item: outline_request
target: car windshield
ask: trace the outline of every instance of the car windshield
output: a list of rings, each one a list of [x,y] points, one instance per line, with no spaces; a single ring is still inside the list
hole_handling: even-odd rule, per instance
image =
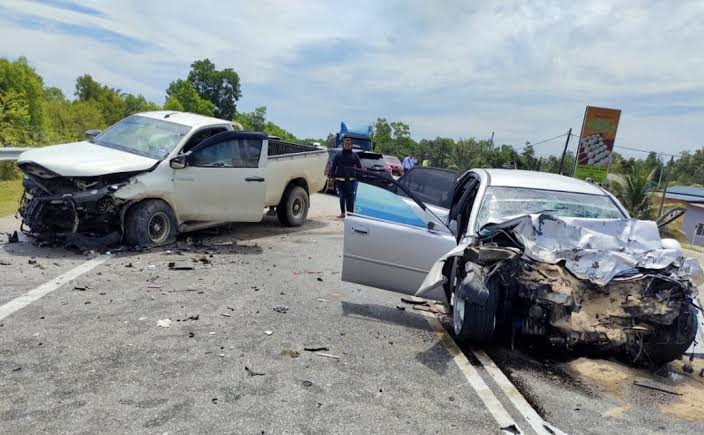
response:
[[[489,186],[486,191],[477,220],[477,230],[490,223],[500,223],[517,216],[536,213],[547,212],[555,216],[604,219],[621,219],[626,218],[609,196],[513,187],[505,187]]]
[[[166,157],[189,131],[190,127],[180,124],[136,115],[132,115],[120,121],[95,138],[94,143],[99,145],[124,151],[160,160]]]

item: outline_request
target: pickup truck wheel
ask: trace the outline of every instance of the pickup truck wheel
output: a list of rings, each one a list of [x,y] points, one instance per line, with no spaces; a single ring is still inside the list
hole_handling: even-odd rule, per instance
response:
[[[163,245],[174,241],[177,233],[177,222],[173,211],[169,205],[163,201],[159,200],[145,200],[131,207],[128,211],[125,222],[125,236],[127,243],[133,246],[142,246],[146,247]]]
[[[307,217],[310,202],[308,194],[303,187],[291,185],[286,190],[277,208],[277,215],[280,222],[283,226],[295,227],[303,224]]]
[[[452,310],[453,316],[453,324],[456,341],[460,344],[479,344],[489,341],[493,335],[496,325],[496,293],[484,286],[480,268],[476,266],[475,271],[462,280],[458,282],[452,296],[453,302]]]

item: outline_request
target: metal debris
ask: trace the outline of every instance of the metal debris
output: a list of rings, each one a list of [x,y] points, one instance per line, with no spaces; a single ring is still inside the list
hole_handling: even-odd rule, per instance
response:
[[[171,320],[167,318],[168,319],[161,319],[157,321],[157,325],[158,327],[167,328],[171,327]]]
[[[231,315],[227,313],[220,313],[221,316],[226,317],[231,317]]]
[[[315,345],[311,346],[307,346],[303,348],[305,349],[303,350],[311,352],[328,351],[329,349],[328,347],[320,345]]]
[[[248,375],[252,377],[257,376],[264,376],[265,374],[266,373],[257,372],[253,371],[253,370],[246,366],[245,365],[245,370],[248,374]]]
[[[194,268],[193,266],[188,264],[182,263],[173,262],[169,262],[167,267],[171,270],[193,270]]]
[[[268,336],[271,336],[272,335],[274,331],[270,330],[266,330],[268,331],[264,331],[264,334]]]
[[[287,312],[289,308],[285,305],[275,305],[273,308],[274,311],[282,314]]]
[[[634,385],[666,393],[676,395],[683,395],[676,391],[671,387],[667,385],[648,379],[643,378],[639,378],[633,381]]]
[[[408,296],[410,297],[401,297],[401,301],[408,304],[415,305],[425,305],[429,302],[425,299],[413,296]]]
[[[313,354],[321,356],[338,360],[340,359],[340,356],[335,355],[327,353],[320,352],[316,352]]]

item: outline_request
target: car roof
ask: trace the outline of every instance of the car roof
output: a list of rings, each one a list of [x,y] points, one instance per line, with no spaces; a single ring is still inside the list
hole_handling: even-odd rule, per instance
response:
[[[483,172],[487,175],[488,185],[492,186],[511,187],[518,187],[579,193],[597,195],[607,195],[605,191],[596,185],[574,178],[556,174],[535,171],[504,169],[475,169],[474,172]]]
[[[187,112],[171,111],[153,111],[138,113],[136,115],[149,118],[162,120],[172,122],[191,127],[200,127],[209,125],[224,124],[233,124],[233,122],[216,118]]]

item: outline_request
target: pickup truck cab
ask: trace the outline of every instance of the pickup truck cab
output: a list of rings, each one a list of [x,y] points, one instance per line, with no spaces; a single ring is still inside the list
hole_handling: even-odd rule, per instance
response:
[[[141,246],[161,245],[174,240],[177,234],[229,222],[259,222],[266,207],[274,207],[282,225],[299,226],[305,221],[310,204],[309,192],[319,190],[325,185],[324,168],[327,157],[326,151],[316,147],[282,142],[263,133],[238,131],[239,126],[228,121],[184,112],[157,111],[131,115],[85,141],[33,149],[23,153],[16,162],[25,174],[25,194],[20,209],[23,231],[41,239],[78,245],[126,243]]]

